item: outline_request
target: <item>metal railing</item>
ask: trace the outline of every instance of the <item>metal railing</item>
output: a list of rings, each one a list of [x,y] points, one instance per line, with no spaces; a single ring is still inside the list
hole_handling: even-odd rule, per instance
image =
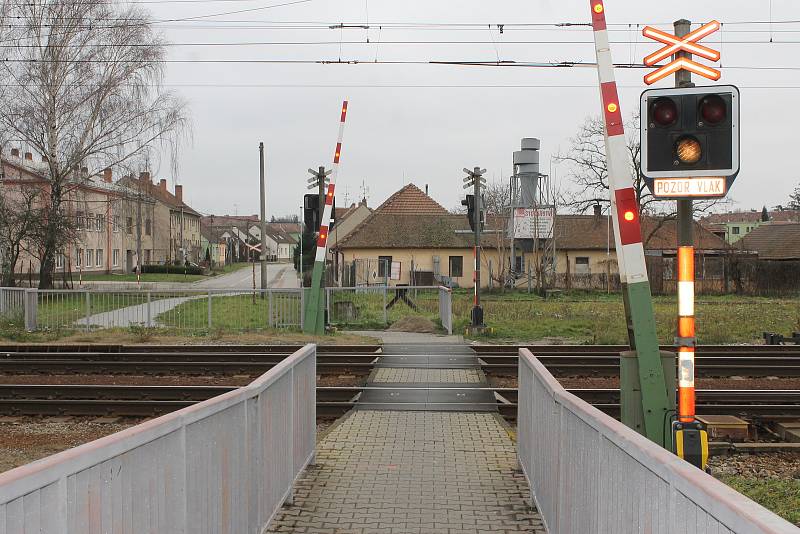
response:
[[[44,459],[0,474],[0,533],[55,532],[62,534],[127,533],[261,533],[284,502],[292,502],[292,485],[305,466],[313,462],[316,436],[315,405],[316,347],[308,344],[247,386]]]
[[[189,289],[167,290],[48,290],[26,289],[24,303],[26,330],[70,330],[141,326],[146,327],[162,327],[180,330],[195,330],[217,328],[236,331],[270,328],[301,328],[303,293],[300,289],[235,290],[195,290]]]
[[[758,533],[798,533],[796,527],[720,482],[566,391],[527,349],[521,349],[519,354],[518,459],[530,486],[535,503],[551,534],[572,533],[711,532],[731,534]]]
[[[25,289],[21,288],[8,288],[0,287],[0,318],[7,321],[22,321],[24,317],[24,309]]]
[[[326,307],[328,324],[354,326],[365,328],[383,328],[405,317],[424,317],[433,321],[441,321],[442,328],[452,334],[452,304],[451,295],[447,289],[439,286],[365,286],[363,287],[326,287]]]

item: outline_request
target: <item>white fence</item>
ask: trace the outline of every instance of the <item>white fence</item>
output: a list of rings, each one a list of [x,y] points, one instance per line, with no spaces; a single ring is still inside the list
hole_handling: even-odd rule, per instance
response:
[[[799,533],[799,529],[703,472],[656,445],[637,433],[564,390],[539,361],[527,349],[521,349],[519,360],[518,445],[519,462],[529,482],[536,506],[542,515],[550,534],[593,533],[638,533],[669,534],[680,532],[727,534],[764,533]]]
[[[25,305],[24,304],[25,290],[21,288],[6,288],[0,287],[0,318],[7,321],[23,321]]]
[[[168,533],[203,534],[260,534],[285,501],[291,500],[293,483],[305,466],[313,461],[316,435],[315,403],[316,347],[308,344],[249,385],[236,390],[0,475],[0,534],[164,534]]]

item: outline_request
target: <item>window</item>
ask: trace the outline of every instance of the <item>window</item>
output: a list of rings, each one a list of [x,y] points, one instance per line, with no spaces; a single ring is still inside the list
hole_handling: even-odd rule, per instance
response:
[[[523,273],[525,270],[525,261],[524,255],[520,255],[515,257],[515,266],[514,268],[515,272],[519,273]]]
[[[94,264],[94,250],[92,249],[87,249],[86,252],[86,267],[89,268],[93,266]]]
[[[740,233],[740,229],[738,226],[734,226],[733,228],[732,226],[732,234],[737,235]]]
[[[112,254],[112,266],[115,267],[119,266],[119,249],[113,249]]]
[[[151,236],[151,221],[148,217],[145,222],[145,234],[149,236],[150,234]]]
[[[590,274],[589,261],[589,257],[575,257],[575,274]]]
[[[82,267],[83,249],[78,248],[76,252],[76,267]]]
[[[114,215],[113,218],[113,230],[114,232],[118,232],[120,231],[120,227],[121,219],[119,215]]]
[[[87,231],[91,231],[94,229],[93,218],[94,218],[93,214],[87,212],[85,216],[85,226],[84,226]]]
[[[463,256],[449,256],[449,277],[453,278],[463,277]]]
[[[126,220],[126,233],[128,234],[132,234],[133,225],[133,221],[132,217],[127,217]]]
[[[76,214],[76,226],[78,230],[82,230],[84,226],[84,212],[82,211],[77,211]]]
[[[150,249],[146,249],[145,251],[144,249],[144,264],[149,265],[151,262],[151,251]]]
[[[59,253],[55,255],[55,264],[56,268],[58,268],[63,269],[65,261],[64,255],[60,253]]]
[[[100,268],[103,264],[103,249],[97,249],[96,252],[96,266]]]
[[[95,224],[96,230],[97,232],[101,232],[104,230],[104,226],[105,216],[100,214],[96,214],[95,219]]]
[[[392,260],[392,256],[378,256],[378,277],[383,278],[387,278],[390,276]]]

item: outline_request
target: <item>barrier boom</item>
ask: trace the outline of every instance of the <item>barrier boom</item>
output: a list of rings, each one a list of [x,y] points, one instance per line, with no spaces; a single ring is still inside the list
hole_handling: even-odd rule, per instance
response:
[[[665,427],[674,408],[669,400],[660,354],[655,324],[651,292],[647,274],[641,233],[639,208],[628,158],[628,153],[609,43],[603,0],[590,0],[599,82],[605,129],[606,154],[612,217],[620,277],[624,295],[626,317],[630,318],[633,330],[631,344],[637,355],[645,434],[649,439],[662,446],[667,446]]]
[[[343,134],[348,105],[348,101],[345,100],[342,105],[338,135],[333,161],[332,171],[326,193],[322,216],[320,220],[320,226],[311,285],[304,312],[304,319],[303,329],[305,333],[319,335],[324,334],[324,301],[322,283],[326,259],[328,232],[332,215],[332,208],[334,197],[335,184],[338,173],[342,144]]]

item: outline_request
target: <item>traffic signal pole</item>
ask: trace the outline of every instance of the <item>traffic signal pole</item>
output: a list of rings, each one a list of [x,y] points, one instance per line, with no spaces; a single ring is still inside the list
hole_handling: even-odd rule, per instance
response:
[[[669,399],[656,332],[651,292],[646,269],[639,215],[639,209],[630,169],[623,123],[609,43],[603,0],[590,0],[598,73],[605,130],[606,154],[616,250],[626,309],[626,316],[630,317],[638,367],[638,374],[645,434],[649,439],[662,446],[668,445],[665,428],[670,413],[675,409]],[[631,398],[633,392],[623,392],[622,398]],[[628,384],[620,384],[623,389]]]
[[[311,287],[305,300],[303,331],[308,334],[321,335],[325,332],[324,315],[324,299],[322,283],[326,259],[328,232],[332,215],[335,184],[338,172],[344,128],[348,104],[346,100],[342,104],[337,142],[334,155],[332,172],[324,199],[324,205],[321,219],[314,266],[312,273]]]
[[[696,342],[694,310],[694,283],[695,277],[694,268],[693,217],[693,199],[677,199],[677,220],[678,230],[677,234],[678,293],[678,315],[676,344],[678,349],[678,419],[682,422],[693,422],[695,418],[695,395],[694,382],[695,348]],[[691,71],[681,70],[675,74],[675,87],[692,87]],[[690,32],[691,24],[689,20],[682,19],[674,22],[674,33],[680,39]],[[691,60],[691,54],[683,50],[675,54],[674,59],[683,57]]]

